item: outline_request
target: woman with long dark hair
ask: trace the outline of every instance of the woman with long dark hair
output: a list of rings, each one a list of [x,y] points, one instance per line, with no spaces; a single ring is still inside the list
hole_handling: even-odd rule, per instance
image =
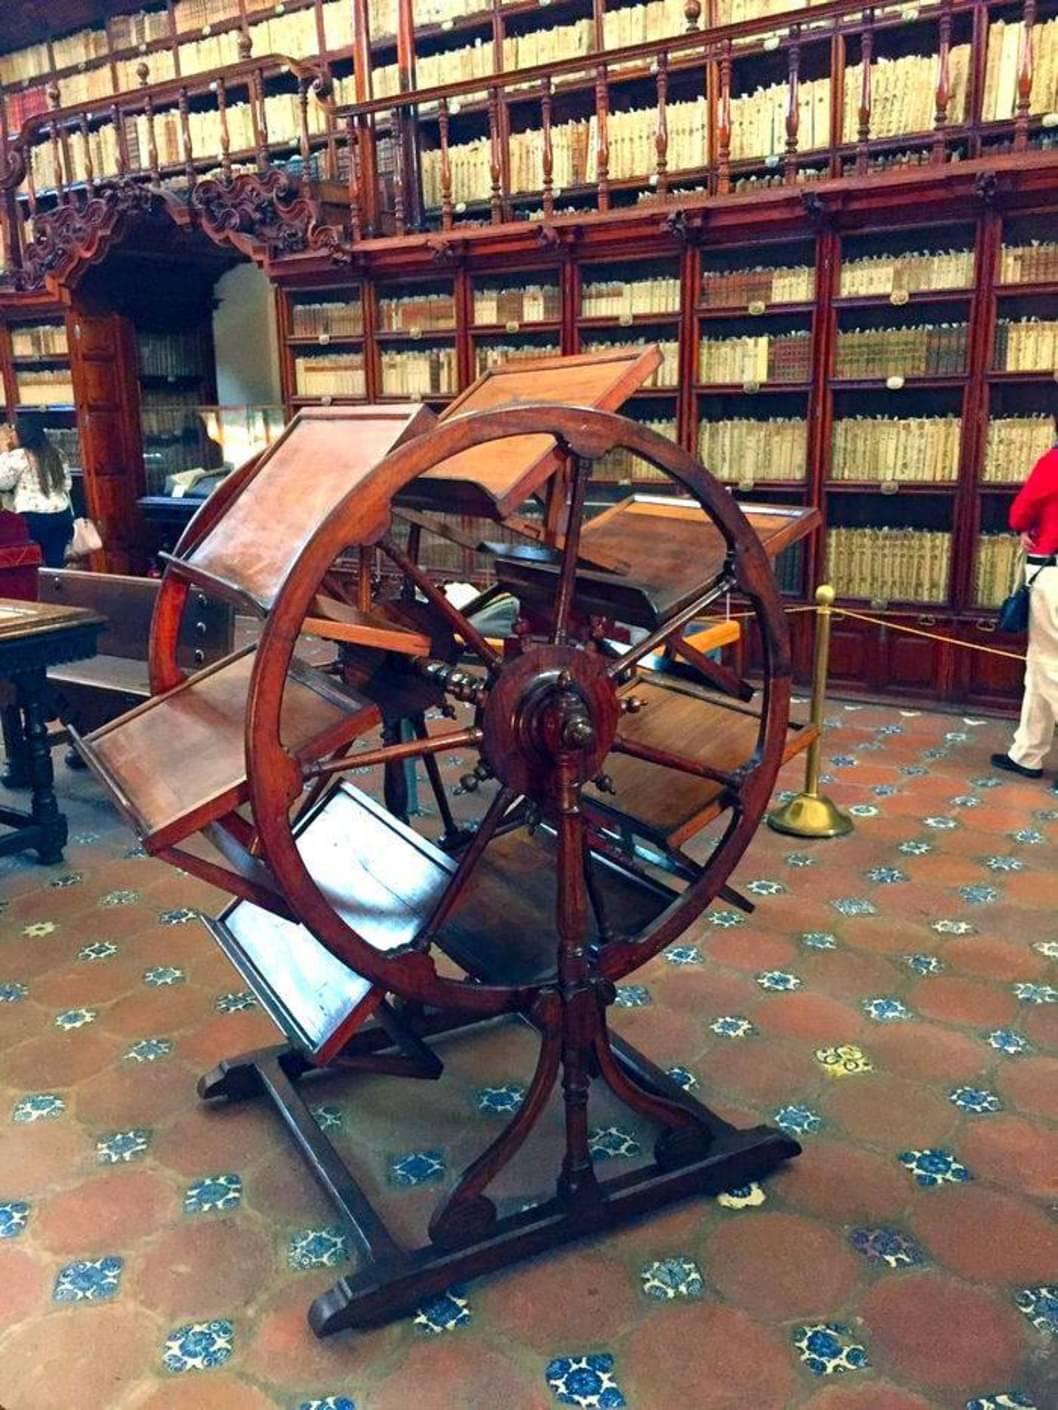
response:
[[[30,535],[40,546],[45,566],[62,567],[66,549],[73,535],[73,515],[70,496],[71,476],[59,452],[47,438],[42,420],[34,415],[20,415],[7,433],[7,442],[0,456],[0,489],[9,508],[23,516]]]

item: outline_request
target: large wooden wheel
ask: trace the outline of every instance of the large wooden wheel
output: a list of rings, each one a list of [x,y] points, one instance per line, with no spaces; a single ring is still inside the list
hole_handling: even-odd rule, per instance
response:
[[[326,522],[308,545],[263,628],[249,693],[247,755],[251,799],[262,851],[293,910],[323,945],[382,988],[419,1002],[483,1014],[531,1005],[534,987],[467,969],[472,983],[440,975],[430,949],[449,917],[473,891],[474,876],[496,838],[540,825],[552,836],[557,880],[554,961],[548,980],[568,982],[572,968],[616,981],[642,965],[689,926],[716,897],[757,828],[781,761],[789,704],[789,640],[770,564],[753,530],[729,494],[687,453],[643,426],[609,413],[539,405],[460,417],[393,452],[363,499]],[[317,884],[298,851],[293,820],[304,791],[333,772],[433,753],[476,750],[480,775],[499,785],[416,941],[386,954],[359,934]],[[547,609],[524,614],[514,652],[487,641],[391,536],[393,503],[411,480],[468,447],[492,441],[501,456],[505,437],[548,431],[572,457],[566,527],[547,563],[555,589]],[[463,666],[427,655],[396,655],[373,663],[355,647],[346,653],[346,677],[354,688],[368,672],[386,672],[473,705],[470,727],[335,760],[292,753],[281,742],[284,690],[298,636],[327,575],[343,550],[376,544],[420,600],[415,609],[435,640],[454,635],[466,650]],[[598,591],[600,571],[578,564],[593,460],[615,446],[627,447],[689,492],[722,536],[726,550],[718,570],[651,632],[615,654],[610,626],[578,608],[582,576]],[[663,768],[712,778],[722,786],[729,811],[724,833],[700,873],[672,903],[633,930],[606,914],[597,872],[606,864],[592,841],[581,790],[605,773],[611,753],[645,757]],[[622,734],[622,719],[638,706],[634,684],[637,663],[683,633],[688,623],[729,592],[738,592],[755,612],[765,663],[763,702],[754,748],[736,769],[715,769],[670,750],[649,749]],[[582,951],[589,938],[599,942],[590,962]]]

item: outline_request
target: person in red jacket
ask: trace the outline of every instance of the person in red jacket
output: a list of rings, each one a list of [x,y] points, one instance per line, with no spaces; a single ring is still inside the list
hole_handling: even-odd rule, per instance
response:
[[[1010,508],[1009,526],[1019,534],[1026,553],[1026,581],[1031,583],[1029,637],[1022,709],[1019,725],[1008,754],[993,754],[991,762],[995,768],[1033,779],[1042,777],[1042,764],[1051,747],[1058,718],[1058,445],[1039,458],[1027,481]]]

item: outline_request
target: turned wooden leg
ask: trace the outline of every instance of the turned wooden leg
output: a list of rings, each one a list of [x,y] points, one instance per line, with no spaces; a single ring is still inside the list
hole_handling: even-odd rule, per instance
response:
[[[54,789],[54,776],[43,702],[46,688],[46,675],[42,669],[18,676],[17,681],[18,699],[25,719],[28,759],[32,791],[32,817],[39,831],[38,856],[41,864],[51,864],[62,861],[68,834],[67,818],[60,811]]]

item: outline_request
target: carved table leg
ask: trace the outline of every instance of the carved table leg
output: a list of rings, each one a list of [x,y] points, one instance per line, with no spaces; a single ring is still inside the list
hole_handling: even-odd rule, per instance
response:
[[[32,790],[32,818],[38,830],[37,852],[41,864],[61,862],[68,834],[67,818],[60,811],[54,790],[54,776],[44,706],[46,675],[44,670],[36,670],[17,676],[18,700],[25,717],[29,767]]]
[[[4,705],[0,718],[6,761],[0,780],[3,786],[12,789],[26,788],[30,782],[30,774],[25,735],[21,712],[16,704]]]

